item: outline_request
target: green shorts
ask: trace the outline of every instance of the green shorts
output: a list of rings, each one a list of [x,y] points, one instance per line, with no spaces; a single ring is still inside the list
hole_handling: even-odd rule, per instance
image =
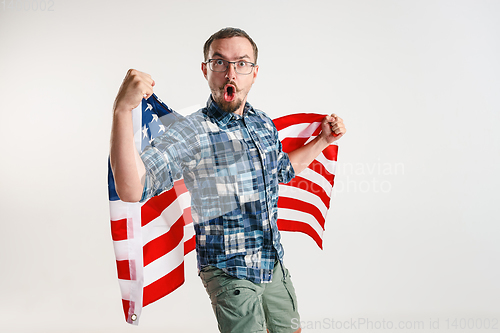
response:
[[[293,323],[300,322],[295,291],[288,270],[284,268],[285,278],[278,260],[274,268],[272,282],[257,284],[247,280],[235,278],[212,266],[206,266],[200,271],[200,276],[209,296],[217,319],[220,332],[252,333],[257,332],[265,333],[268,328],[270,333],[284,332],[289,333],[297,330],[292,328]]]

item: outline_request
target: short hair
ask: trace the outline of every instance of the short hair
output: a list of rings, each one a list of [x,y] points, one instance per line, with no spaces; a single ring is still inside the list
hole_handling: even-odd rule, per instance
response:
[[[209,48],[214,41],[220,39],[224,39],[234,37],[243,37],[247,39],[251,43],[253,50],[254,54],[254,58],[255,63],[257,62],[258,50],[257,46],[250,36],[243,30],[238,28],[226,27],[213,34],[205,43],[203,49],[205,61],[209,60],[208,59]]]

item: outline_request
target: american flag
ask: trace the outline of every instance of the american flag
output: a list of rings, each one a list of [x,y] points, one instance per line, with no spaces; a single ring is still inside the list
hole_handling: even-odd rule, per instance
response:
[[[328,210],[330,206],[330,201],[333,188],[338,148],[337,144],[331,144],[305,169],[288,183],[279,185],[278,214],[278,228],[282,231],[297,231],[305,233],[312,237],[321,249],[326,216]],[[284,116],[273,120],[278,131],[283,150],[288,153],[306,144],[317,136],[321,131],[321,125],[324,115],[305,113]]]
[[[190,208],[190,196],[182,180],[176,181],[173,188],[143,203],[127,203],[120,200],[115,190],[113,175],[108,163],[108,181],[110,208],[111,230],[124,312],[127,323],[138,325],[139,320],[143,307],[169,294],[184,283],[184,256],[195,248],[195,237]],[[299,231],[310,235],[322,249],[322,236],[333,186],[337,149],[337,145],[330,145],[312,164],[287,184],[280,184],[280,197],[278,203],[278,229],[285,231]],[[144,99],[140,105],[132,111],[136,147],[140,153],[156,137],[164,133],[169,126],[182,116],[171,109],[154,94],[148,100]],[[292,114],[274,120],[285,152],[291,151],[305,144],[319,134],[323,115],[311,114]]]

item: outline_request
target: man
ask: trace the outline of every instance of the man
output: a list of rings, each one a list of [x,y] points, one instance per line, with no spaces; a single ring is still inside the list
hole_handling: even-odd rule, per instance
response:
[[[129,69],[115,100],[110,155],[117,193],[123,201],[143,201],[172,187],[174,180],[183,177],[192,198],[191,207],[196,234],[197,259],[200,276],[210,298],[221,332],[271,332],[293,332],[292,325],[299,320],[296,297],[287,269],[283,265],[283,251],[276,223],[277,215],[278,184],[288,182],[310,164],[321,151],[346,132],[342,119],[334,115],[326,116],[323,121],[321,134],[307,145],[287,154],[282,151],[276,129],[268,116],[247,103],[247,95],[258,74],[257,56],[259,51],[252,39],[241,29],[227,28],[219,31],[208,39],[204,47],[204,59],[201,68],[212,92],[206,107],[175,123],[147,149],[139,156],[134,146],[131,112],[142,100],[153,93],[154,82],[150,75]]]

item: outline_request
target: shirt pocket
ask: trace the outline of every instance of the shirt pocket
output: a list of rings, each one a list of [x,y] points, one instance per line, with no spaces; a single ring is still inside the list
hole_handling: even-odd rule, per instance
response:
[[[214,176],[219,177],[236,176],[240,171],[238,166],[246,163],[247,157],[247,148],[239,139],[230,139],[227,137],[222,135],[214,136],[211,139],[211,147],[213,159],[212,159],[214,171],[215,172]]]

